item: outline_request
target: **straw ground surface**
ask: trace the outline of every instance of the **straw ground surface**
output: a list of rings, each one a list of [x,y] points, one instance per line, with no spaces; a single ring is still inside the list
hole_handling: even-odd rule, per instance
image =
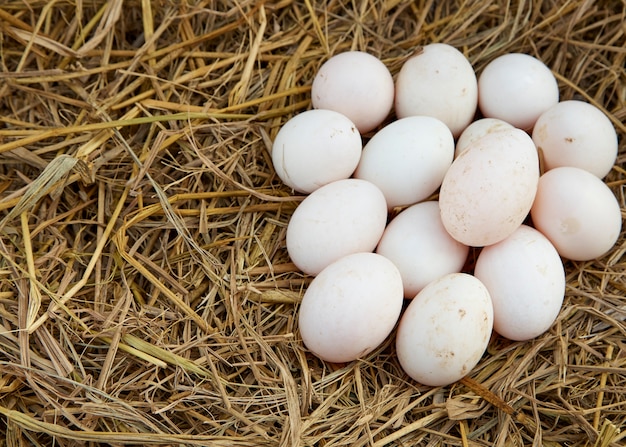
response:
[[[394,355],[393,337],[365,359],[347,364],[326,364],[307,353],[298,335],[298,305],[310,279],[297,271],[284,250],[288,219],[301,198],[281,184],[270,163],[271,142],[282,122],[310,107],[309,88],[318,67],[332,55],[345,50],[365,50],[381,58],[394,75],[418,46],[441,41],[463,50],[478,72],[494,57],[509,52],[524,52],[544,60],[558,78],[562,99],[581,99],[599,106],[611,119],[620,137],[619,158],[606,179],[625,213],[626,11],[625,1],[449,1],[417,0],[291,1],[3,0],[0,5],[0,428],[5,446],[186,445],[221,446],[618,446],[626,443],[626,266],[624,233],[610,253],[592,262],[567,263],[567,289],[562,311],[550,331],[524,344],[493,336],[486,355],[465,381],[441,388],[424,387],[405,376]]]

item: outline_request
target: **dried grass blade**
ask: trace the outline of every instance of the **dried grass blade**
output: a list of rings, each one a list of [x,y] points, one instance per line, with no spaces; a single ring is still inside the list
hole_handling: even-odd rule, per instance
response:
[[[180,367],[189,373],[192,373],[204,378],[215,380],[221,380],[221,378],[217,378],[207,369],[199,365],[192,361],[147,342],[135,336],[128,334],[122,336],[122,340],[131,347],[150,356],[161,360],[171,365]]]
[[[0,145],[0,153],[12,150],[21,146],[25,146],[55,137],[78,133],[140,125],[168,121],[187,121],[191,119],[221,119],[226,120],[231,119],[235,120],[252,118],[251,114],[241,114],[210,112],[204,113],[180,113],[168,115],[161,115],[117,120],[73,126],[58,127],[46,130],[25,138],[12,141]]]
[[[70,57],[75,57],[78,55],[73,50],[62,44],[47,37],[40,35],[36,35],[30,32],[21,29],[13,28],[10,31],[19,38],[33,43],[34,44],[52,51],[63,56]]]
[[[101,148],[102,148],[106,141],[112,137],[113,133],[113,129],[106,129],[97,133],[91,138],[76,150],[76,157],[80,159],[88,157],[92,152]],[[140,111],[137,107],[134,107],[125,114],[120,120],[127,120],[136,118]]]
[[[72,46],[73,50],[80,54],[81,50],[80,50],[82,43],[83,45],[87,36],[88,36],[107,10],[108,5],[105,2],[99,10],[92,16],[87,24],[81,27],[80,32],[77,37]],[[60,68],[65,68],[70,61],[70,59],[66,59],[60,63]]]
[[[305,0],[305,5],[307,9],[318,39],[326,54],[330,54],[330,50],[326,36],[322,29],[320,24],[315,10],[310,0]]]
[[[97,47],[109,34],[121,16],[123,4],[123,0],[118,0],[114,1],[109,1],[105,3],[106,8],[103,12],[104,20],[100,22],[92,38],[81,46],[76,52],[77,57],[82,57],[88,52]]]
[[[40,35],[40,31],[45,22],[47,17],[57,1],[55,0],[51,0],[43,7],[41,13],[35,26],[33,29],[32,33],[28,33],[31,37],[36,37]],[[22,72],[24,66],[27,62],[35,42],[34,39],[30,39],[26,45],[19,62],[15,70],[17,72]]]
[[[22,431],[19,425],[13,421],[9,420],[6,427],[6,446],[9,447],[17,447],[15,446],[21,447],[25,445],[22,436]]]
[[[0,223],[1,230],[6,224],[17,216],[34,207],[41,198],[52,191],[57,186],[59,181],[68,175],[78,163],[85,163],[71,156],[63,154],[57,157],[50,162],[38,177],[33,181],[17,204],[5,217]]]
[[[57,375],[61,377],[68,377],[75,369],[74,364],[68,359],[65,351],[45,326],[39,328],[36,334],[47,355],[55,369]]]
[[[7,23],[11,24],[16,27],[25,31],[32,32],[33,28],[13,15],[7,12],[0,8],[0,20],[6,21]]]
[[[196,154],[208,168],[210,168],[213,173],[222,179],[228,184],[228,183],[232,184],[238,188],[247,192],[253,196],[263,200],[272,201],[289,201],[293,200],[293,197],[277,197],[260,192],[252,188],[250,188],[233,179],[216,166],[202,151],[197,150]]]
[[[110,443],[122,445],[140,444],[138,445],[150,445],[184,444],[197,446],[228,447],[236,446],[245,447],[271,445],[258,439],[250,439],[250,437],[224,436],[181,434],[157,433],[115,432],[104,432],[80,430],[73,430],[63,426],[42,421],[19,411],[12,410],[0,405],[0,414],[4,415],[8,420],[16,424],[22,429],[39,433],[45,433],[50,436],[76,441],[103,443]]]
[[[371,447],[381,447],[390,444],[404,436],[405,436],[415,431],[426,427],[447,416],[447,410],[439,410],[428,415],[414,422],[407,425],[385,437],[375,442]]]
[[[138,358],[148,362],[154,365],[163,369],[167,367],[167,363],[145,352],[140,349],[135,348],[127,344],[119,343],[118,346],[119,349]],[[114,344],[115,340],[110,337],[106,336],[99,336],[97,337],[110,345]]]
[[[601,416],[601,407],[603,406],[604,394],[604,390],[606,386],[607,378],[607,372],[603,372],[600,377],[599,390],[596,403],[597,410],[594,415],[593,426],[595,430],[598,430]],[[605,356],[606,360],[605,366],[610,366],[610,362],[613,356],[613,345],[609,345]]]
[[[27,163],[42,170],[45,169],[48,164],[49,163],[38,155],[30,151],[23,147],[19,147],[5,154],[5,156],[9,157],[14,158],[19,161]]]
[[[115,241],[119,252],[123,259],[131,265],[157,289],[162,293],[178,308],[187,316],[191,318],[204,331],[210,334],[215,332],[215,329],[208,324],[203,318],[182,299],[175,293],[166,286],[153,274],[125,250],[125,238],[122,230],[115,237]]]
[[[109,237],[125,204],[129,191],[127,187],[123,191],[119,201],[104,232],[102,237],[98,243],[90,261],[86,268],[81,280],[70,289],[65,295],[60,298],[55,306],[51,307],[50,311],[41,316],[33,325],[31,328],[33,331],[47,320],[52,312],[60,305],[64,304],[83,288],[88,281],[107,242],[109,242]]]
[[[230,92],[229,99],[229,105],[239,104],[246,97],[254,65],[257,59],[267,23],[264,5],[261,5],[259,12],[259,28],[253,43],[250,49],[246,63],[240,79]]]
[[[37,286],[36,276],[37,277],[34,261],[33,249],[32,245],[30,231],[28,224],[28,212],[22,212],[20,216],[21,218],[21,226],[25,252],[27,263],[27,267],[29,278],[29,289],[28,304],[25,329],[30,333],[30,329],[38,315],[41,305],[41,293]]]
[[[208,277],[215,281],[219,282],[221,279],[214,271],[212,267],[218,264],[217,260],[206,250],[201,247],[191,235],[189,230],[180,217],[175,213],[163,189],[146,171],[145,176],[151,184],[168,221],[172,224],[189,248],[190,248],[191,256],[198,261],[198,266],[205,271]],[[176,303],[207,333],[213,333],[216,331],[190,307],[176,295],[167,290],[166,295]],[[125,149],[137,167],[142,170],[144,165],[117,128],[113,128],[114,133],[120,143]],[[103,116],[110,120],[105,111],[100,110]],[[124,245],[118,245],[123,254]],[[125,239],[122,237],[119,241],[124,243]]]
[[[595,443],[594,442],[594,447],[608,447],[614,442],[618,440],[616,439],[621,432],[620,428],[608,420],[605,420],[601,429],[598,437]]]
[[[280,358],[263,337],[254,330],[245,319],[241,319],[241,324],[248,329],[248,333],[252,334],[256,342],[263,348],[263,352],[271,359],[278,369],[279,373],[279,378],[282,382],[285,393],[287,409],[287,418],[285,419],[283,429],[288,431],[288,438],[291,442],[287,445],[297,446],[301,436],[303,423],[300,408],[300,402],[298,394],[298,387],[294,378],[290,371],[288,366],[284,360]]]
[[[132,98],[132,103],[140,102],[145,107],[151,109],[166,110],[170,111],[194,113],[228,113],[249,108],[270,102],[274,100],[306,93],[310,91],[310,85],[295,87],[282,91],[257,98],[255,98],[220,109],[207,109],[203,106],[196,106],[154,99],[143,99],[144,96],[150,96],[145,92],[141,95]],[[262,113],[256,116],[268,116],[268,112]],[[113,105],[112,109],[117,108]],[[276,112],[273,108],[272,113]]]
[[[493,405],[508,415],[515,416],[517,413],[515,409],[505,402],[498,396],[474,380],[468,377],[464,377],[459,381],[462,383],[473,391],[486,401]]]

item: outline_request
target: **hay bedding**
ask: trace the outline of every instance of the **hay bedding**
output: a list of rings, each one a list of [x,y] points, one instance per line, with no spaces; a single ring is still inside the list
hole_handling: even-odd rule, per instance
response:
[[[626,95],[626,5],[623,1],[451,2],[422,1],[274,2],[94,0],[84,1],[3,0],[0,7],[0,219],[0,430],[7,435],[0,445],[171,445],[242,446],[281,445],[424,446],[623,446],[626,421],[625,235],[609,254],[591,263],[567,263],[567,296],[559,319],[548,333],[531,342],[515,343],[494,336],[486,355],[467,380],[444,388],[426,388],[406,378],[394,356],[392,338],[362,361],[339,365],[325,364],[307,353],[299,340],[296,315],[299,301],[309,281],[291,265],[284,246],[285,227],[298,200],[273,174],[269,154],[272,139],[282,122],[310,106],[307,92],[316,70],[331,54],[351,49],[365,50],[383,59],[394,75],[419,44],[446,42],[464,51],[478,70],[498,54],[515,51],[531,53],[546,62],[558,76],[562,99],[584,99],[605,110],[621,135],[619,159],[607,180],[624,210]]]

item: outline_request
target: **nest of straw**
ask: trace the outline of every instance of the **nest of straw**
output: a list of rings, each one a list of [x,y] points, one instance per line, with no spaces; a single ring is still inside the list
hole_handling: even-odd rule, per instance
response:
[[[309,88],[318,67],[332,55],[345,50],[365,50],[381,58],[395,76],[402,64],[420,45],[442,41],[463,50],[478,72],[492,58],[507,52],[526,52],[544,61],[558,77],[562,99],[582,99],[599,107],[610,117],[620,136],[619,160],[606,179],[625,213],[626,101],[626,4],[622,1],[436,1],[366,0],[353,2],[116,0],[4,0],[0,7],[0,430],[7,446],[159,445],[246,446],[523,446],[623,446],[626,421],[626,269],[624,233],[610,253],[594,262],[567,263],[567,293],[560,317],[547,333],[529,342],[511,342],[495,335],[482,361],[465,380],[443,388],[422,387],[404,375],[394,355],[393,337],[365,359],[347,364],[326,364],[307,353],[299,337],[296,317],[300,300],[310,280],[291,264],[285,249],[285,227],[300,199],[274,176],[269,155],[272,139],[286,119],[310,107]]]

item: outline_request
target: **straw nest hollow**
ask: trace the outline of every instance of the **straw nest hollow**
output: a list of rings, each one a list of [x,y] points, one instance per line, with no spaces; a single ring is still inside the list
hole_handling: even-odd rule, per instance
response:
[[[559,318],[547,333],[529,342],[512,342],[494,335],[481,362],[464,381],[440,388],[424,387],[405,376],[394,354],[393,337],[364,359],[347,364],[328,364],[307,353],[299,338],[296,315],[309,279],[292,265],[284,247],[286,226],[301,197],[282,185],[270,166],[271,142],[283,122],[310,107],[309,88],[318,67],[333,54],[348,50],[364,50],[382,59],[395,77],[404,61],[421,45],[441,41],[461,49],[478,72],[494,57],[509,52],[526,52],[544,61],[557,76],[562,99],[580,99],[596,105],[610,117],[620,137],[618,161],[606,179],[625,213],[626,5],[623,1],[440,1],[362,0],[347,1],[97,0],[4,0],[0,6],[0,427],[6,446],[152,445],[251,446],[616,446],[625,444],[626,408],[626,240],[623,233],[610,253],[592,262],[566,263],[567,293]]]

